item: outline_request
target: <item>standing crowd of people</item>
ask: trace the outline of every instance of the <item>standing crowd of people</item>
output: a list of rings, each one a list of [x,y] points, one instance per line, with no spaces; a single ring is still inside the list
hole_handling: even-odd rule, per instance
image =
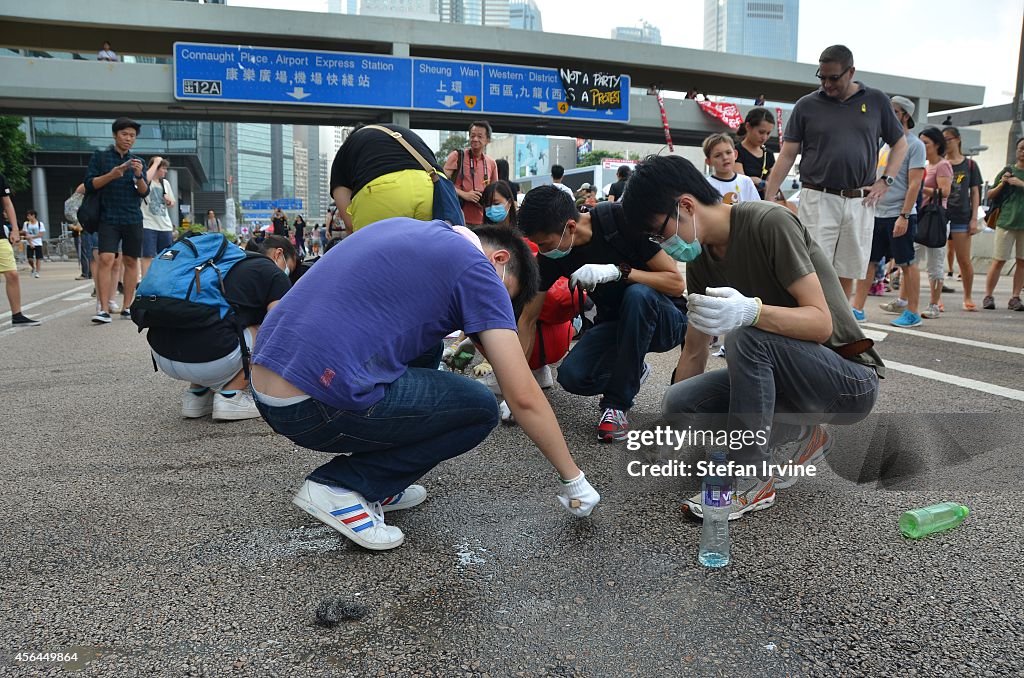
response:
[[[859,83],[851,51],[834,44],[819,57],[820,88],[797,101],[784,131],[778,157],[765,148],[776,121],[766,108],[753,108],[736,135],[712,134],[703,145],[708,174],[680,156],[649,156],[632,171],[622,167],[606,201],[577,196],[562,183],[563,167],[552,167],[552,184],[534,188],[521,197],[486,150],[493,133],[486,120],[470,124],[468,146],[440,159],[413,131],[396,124],[366,125],[353,131],[338,151],[329,174],[333,206],[321,227],[275,209],[269,228],[253,235],[244,252],[219,246],[223,226],[213,212],[206,214],[206,235],[174,241],[167,210],[176,204],[161,157],[146,163],[131,151],[140,125],[123,117],[113,123],[114,144],[94,154],[76,203],[102,192],[91,272],[97,287],[96,324],[111,322],[114,270],[123,271],[121,314],[145,327],[155,369],[183,383],[182,416],[233,420],[259,417],[296,445],[329,455],[292,497],[297,506],[364,548],[383,551],[403,544],[404,532],[385,521],[385,513],[422,504],[428,493],[417,481],[438,464],[473,449],[502,421],[519,424],[553,467],[552,491],[571,515],[588,516],[601,498],[574,459],[543,390],[557,384],[569,394],[599,399],[592,421],[598,441],[622,441],[630,431],[631,409],[653,371],[645,356],[679,350],[663,401],[665,415],[712,418],[724,431],[769,431],[729,454],[741,466],[775,459],[792,465],[815,464],[833,446],[830,426],[854,424],[872,412],[885,371],[884,362],[860,326],[877,269],[894,266],[901,272],[901,296],[882,306],[898,327],[915,327],[942,314],[945,249],[915,242],[919,221],[941,205],[964,284],[962,309],[975,312],[969,238],[979,230],[981,171],[962,152],[958,129],[929,127],[915,133],[914,102]],[[152,292],[133,306],[140,265],[157,277],[171,270],[170,259],[213,246],[227,313],[196,324],[167,325]],[[994,308],[995,281],[1012,254],[1017,262],[1009,308],[1021,311],[1020,290],[1024,277],[1024,138],[1016,145],[1016,163],[1001,169],[987,197],[998,209],[994,263],[988,273],[982,308]],[[795,475],[738,475],[730,518],[769,508]],[[0,243],[0,260],[15,324],[26,324],[8,264],[17,226]],[[781,187],[799,154],[802,190],[798,205],[788,202]],[[476,351],[484,357],[472,378],[441,367]],[[719,339],[725,348],[726,366],[707,371],[710,348]],[[33,240],[45,231],[30,212],[23,235]],[[920,299],[920,261],[929,278],[927,304]],[[699,495],[683,502],[700,519]],[[4,209],[13,225],[13,206],[5,194]],[[880,141],[888,146],[879,175]]]

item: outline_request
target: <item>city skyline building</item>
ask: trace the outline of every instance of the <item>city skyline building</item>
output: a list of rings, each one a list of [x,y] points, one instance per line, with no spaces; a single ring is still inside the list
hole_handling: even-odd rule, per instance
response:
[[[502,27],[510,27],[510,0],[439,0],[439,13],[440,21],[448,23]]]
[[[641,21],[641,26],[624,27],[622,26],[613,28],[611,32],[611,38],[615,40],[620,40],[650,44],[661,45],[661,36],[660,29],[646,21]]]
[[[799,0],[704,0],[704,49],[735,54],[793,61],[797,61],[799,13]]]
[[[400,17],[404,19],[427,21],[438,21],[438,0],[362,0],[359,10],[359,15],[387,17]]]
[[[508,27],[524,30],[543,31],[541,10],[537,7],[535,0],[511,0],[509,4],[510,19]]]

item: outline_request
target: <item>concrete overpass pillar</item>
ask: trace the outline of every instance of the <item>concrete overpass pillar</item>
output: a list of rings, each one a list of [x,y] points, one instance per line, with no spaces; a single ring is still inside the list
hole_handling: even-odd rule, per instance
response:
[[[916,125],[913,131],[919,134],[921,130],[929,126],[928,123],[928,119],[930,100],[926,97],[918,97],[915,102],[916,109],[913,117],[915,121]]]
[[[48,237],[53,238],[57,237],[61,235],[61,225],[60,220],[55,224],[51,223],[48,212],[48,195],[44,168],[35,166],[32,170],[32,184],[33,204],[39,221],[42,221],[46,225]],[[23,218],[25,214],[21,214],[18,218]],[[19,229],[22,224],[18,224]]]
[[[174,207],[168,209],[168,213],[176,230],[180,225],[180,209],[181,195],[179,189],[178,171],[174,169],[168,169],[166,178],[171,187],[176,203]],[[192,223],[195,223],[196,216],[192,214],[191,219]]]
[[[408,111],[393,111],[391,123],[408,127],[410,126],[410,115]],[[410,57],[410,47],[409,43],[393,43],[392,48],[392,55],[398,57]]]

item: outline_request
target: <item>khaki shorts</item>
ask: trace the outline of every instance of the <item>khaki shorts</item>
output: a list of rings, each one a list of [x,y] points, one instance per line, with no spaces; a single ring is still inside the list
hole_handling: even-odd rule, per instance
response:
[[[1000,261],[1008,261],[1011,257],[1011,252],[1015,249],[1015,259],[1024,259],[1024,230],[1019,229],[1013,230],[1001,228],[996,228],[995,238],[993,252],[993,259]]]
[[[0,273],[4,273],[17,270],[17,267],[12,246],[6,238],[0,239]]]
[[[846,198],[810,189],[801,190],[798,212],[800,220],[831,261],[836,272],[840,278],[861,279],[865,277],[870,256],[874,227],[874,208],[864,206],[862,198]]]

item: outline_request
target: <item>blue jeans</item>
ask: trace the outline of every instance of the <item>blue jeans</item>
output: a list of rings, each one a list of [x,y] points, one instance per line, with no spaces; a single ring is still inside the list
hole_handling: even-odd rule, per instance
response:
[[[599,323],[583,335],[558,368],[558,382],[568,392],[583,396],[602,395],[600,407],[629,410],[639,389],[645,354],[649,352],[666,352],[683,343],[687,321],[685,314],[676,307],[667,296],[645,285],[633,284],[627,288],[620,306],[618,320]]]
[[[338,455],[307,476],[314,482],[343,487],[359,492],[371,503],[401,492],[441,462],[473,449],[497,426],[499,419],[496,399],[486,386],[461,375],[439,371],[434,367],[410,367],[402,377],[386,387],[383,399],[368,409],[359,411],[342,411],[311,398],[290,406],[270,407],[256,399],[259,410],[272,429],[302,447]]]
[[[762,461],[770,461],[770,446],[797,439],[801,426],[822,423],[852,424],[864,419],[871,411],[877,398],[878,378],[873,369],[846,359],[827,347],[812,342],[797,340],[750,327],[733,330],[726,338],[728,368],[704,373],[679,382],[669,388],[664,397],[665,414],[682,414],[713,415],[694,428],[715,428],[719,430],[770,431],[770,439],[766,445],[750,445],[729,456],[738,463],[761,465]]]
[[[80,235],[79,240],[79,260],[81,268],[81,275],[86,278],[91,278],[91,263],[92,251],[95,246],[95,234],[88,233],[83,230]]]

